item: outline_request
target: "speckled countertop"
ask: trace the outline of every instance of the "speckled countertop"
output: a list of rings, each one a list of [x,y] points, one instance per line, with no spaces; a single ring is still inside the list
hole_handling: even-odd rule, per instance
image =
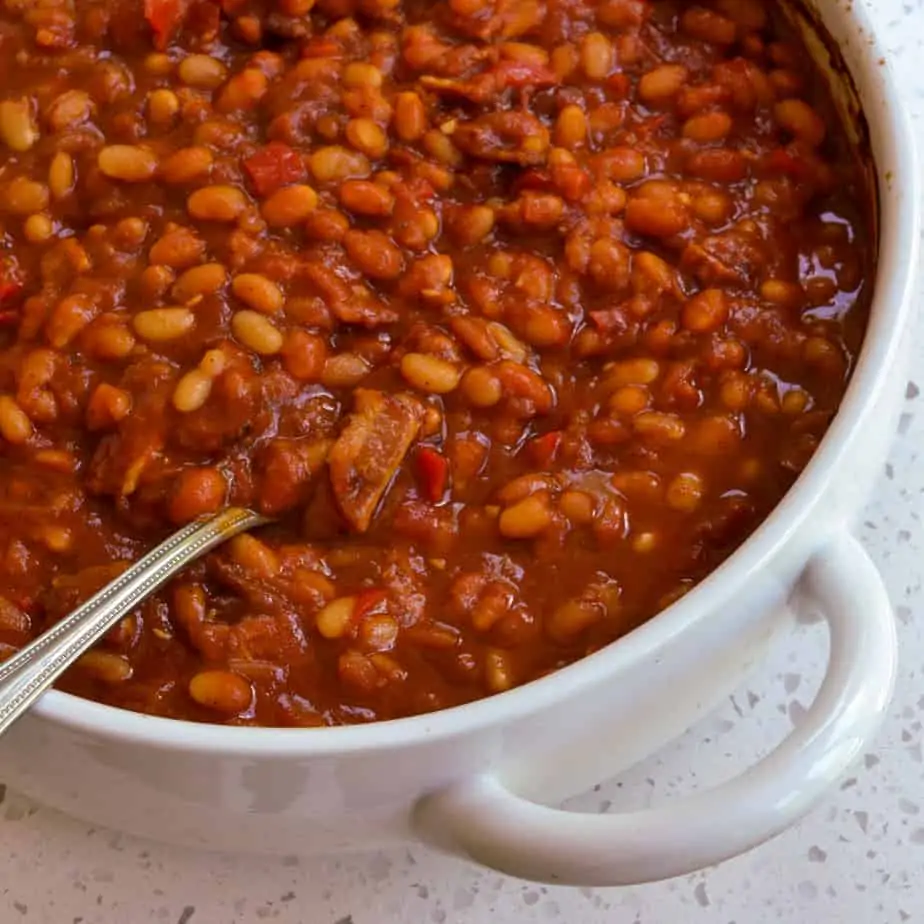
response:
[[[802,824],[764,847],[711,871],[658,885],[622,890],[543,888],[485,873],[419,850],[324,860],[246,858],[198,853],[160,846],[83,824],[29,803],[0,786],[0,924],[239,924],[266,920],[287,924],[460,924],[548,922],[566,924],[761,924],[780,921],[802,924],[887,924],[924,919],[924,504],[924,332],[919,331],[904,410],[892,454],[863,518],[862,537],[886,577],[899,618],[902,658],[897,693],[877,745],[831,797]],[[677,744],[573,805],[592,810],[638,805],[734,774],[781,737],[813,697],[825,660],[824,631],[805,628],[801,637],[787,639],[751,683]],[[924,143],[924,1],[862,0],[878,21]]]

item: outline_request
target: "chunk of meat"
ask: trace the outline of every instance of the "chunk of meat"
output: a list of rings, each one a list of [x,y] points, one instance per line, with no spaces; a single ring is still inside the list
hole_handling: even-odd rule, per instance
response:
[[[208,574],[220,587],[228,589],[242,600],[247,612],[270,613],[276,612],[277,604],[281,601],[280,587],[278,583],[262,577],[251,570],[225,556],[218,554],[207,559]]]
[[[183,415],[169,434],[172,443],[201,451],[205,448],[215,452],[231,444],[247,432],[259,432],[265,425],[266,403],[261,397],[260,380],[249,371],[245,362],[224,371],[215,381],[209,402],[197,412]]]
[[[62,619],[109,583],[121,575],[129,567],[130,562],[118,561],[110,564],[91,566],[75,573],[56,577],[41,598],[49,624]]]
[[[331,450],[328,459],[331,483],[340,510],[352,528],[359,533],[367,530],[378,505],[419,431],[424,407],[410,395],[390,395],[376,391],[361,389],[356,392],[356,407],[345,428]]]
[[[297,275],[300,280],[305,280],[318,294],[332,314],[342,322],[371,328],[396,322],[399,318],[398,312],[388,306],[364,286],[358,276],[342,278],[338,273],[318,260],[308,260],[297,267]]]
[[[471,121],[459,124],[452,136],[457,147],[465,153],[476,158],[502,163],[515,163],[523,166],[540,164],[545,162],[550,144],[549,130],[531,113],[519,111],[489,113]]]
[[[258,458],[257,471],[258,494],[261,510],[271,516],[277,516],[305,501],[311,489],[314,476],[322,469],[330,444],[329,440],[294,440],[277,438],[265,445]]]
[[[432,23],[407,27],[402,34],[402,59],[414,71],[425,71],[429,74],[445,77],[460,77],[493,57],[488,47],[471,44],[450,44],[438,36]]]
[[[484,40],[495,38],[511,39],[525,35],[536,29],[546,17],[547,9],[546,4],[528,0],[490,0],[492,2],[474,5],[461,2],[452,2],[448,4],[451,22],[454,27],[465,34]]]
[[[31,628],[32,622],[30,616],[12,601],[0,595],[0,640],[6,643],[19,643],[26,639]]]
[[[232,627],[228,639],[228,652],[231,657],[243,659],[248,663],[255,661],[264,661],[293,667],[302,665],[309,654],[309,644],[296,613],[281,609],[271,614],[247,615]]]
[[[681,268],[693,275],[705,286],[743,285],[756,279],[767,260],[759,242],[749,235],[733,230],[725,233],[708,237],[701,242],[690,242],[684,249],[681,259]]]
[[[163,433],[152,428],[126,426],[117,433],[105,437],[99,444],[89,466],[87,484],[89,490],[96,494],[127,497],[135,492],[145,471],[162,451],[164,443]]]
[[[461,80],[426,75],[421,78],[421,83],[434,93],[452,96],[459,96],[476,103],[484,103],[494,98],[508,89],[520,89],[528,87],[543,88],[555,86],[559,81],[551,69],[543,65],[513,61],[501,61],[487,71],[469,79]]]
[[[354,292],[350,300],[333,303],[329,308],[336,318],[346,324],[353,324],[371,329],[382,326],[395,323],[399,320],[399,314],[370,292],[360,290]]]

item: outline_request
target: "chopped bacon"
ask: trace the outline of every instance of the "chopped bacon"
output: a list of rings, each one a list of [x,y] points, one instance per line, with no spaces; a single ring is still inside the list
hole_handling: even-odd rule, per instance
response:
[[[435,93],[462,97],[476,103],[487,102],[508,89],[541,88],[556,86],[559,82],[555,73],[543,65],[512,61],[500,61],[490,69],[469,79],[452,79],[426,75],[421,78],[421,83]]]
[[[346,324],[353,324],[369,328],[395,323],[399,317],[398,311],[388,307],[385,303],[370,293],[361,293],[347,301],[334,303],[330,307],[332,313],[341,321]]]
[[[390,395],[373,390],[359,389],[356,393],[356,408],[330,452],[328,460],[331,483],[338,506],[351,528],[360,533],[367,531],[378,506],[420,429],[423,408],[418,400],[408,395]]]
[[[474,9],[473,13],[457,11],[455,4],[448,4],[451,10],[450,21],[453,27],[467,35],[484,40],[495,38],[513,39],[522,36],[536,29],[547,16],[547,4],[530,0],[490,0],[490,2],[467,6]]]
[[[32,625],[32,621],[26,609],[8,597],[0,596],[0,638],[5,637],[5,641],[20,641],[27,637]]]
[[[271,516],[276,516],[306,501],[313,486],[314,477],[322,469],[330,444],[329,440],[294,440],[278,438],[266,443],[259,456],[257,470],[258,491],[261,510]]]
[[[244,160],[243,165],[249,177],[255,192],[262,197],[268,196],[281,187],[299,182],[305,179],[307,172],[303,157],[283,142],[272,141],[254,154]]]
[[[504,111],[487,113],[468,122],[462,122],[456,128],[452,136],[457,147],[472,157],[500,163],[514,163],[522,166],[537,165],[545,162],[550,144],[549,130],[532,114],[522,111]]]
[[[599,331],[604,334],[613,333],[621,334],[626,332],[629,328],[629,324],[624,308],[620,307],[612,307],[614,308],[593,311],[589,312],[589,316]]]
[[[56,576],[43,592],[41,600],[48,621],[52,622],[63,618],[120,575],[127,569],[129,562],[117,561],[107,564],[91,566],[70,574]]]
[[[535,63],[530,63],[519,61],[505,60],[499,62],[493,70],[496,83],[499,89],[529,87],[553,87],[560,81],[555,73],[549,67]]]
[[[140,417],[135,419],[136,427],[127,426],[118,432],[102,438],[90,463],[87,479],[88,490],[97,494],[128,497],[136,491],[144,473],[156,459],[163,448],[164,434],[149,426]]]
[[[338,276],[334,270],[318,262],[309,261],[299,266],[299,275],[310,283],[335,317],[346,324],[354,324],[369,328],[395,323],[399,316],[396,310],[387,306],[384,302],[363,286],[353,285]]]
[[[704,286],[740,285],[757,278],[766,263],[766,255],[759,243],[749,235],[732,228],[727,232],[707,237],[700,242],[691,242],[685,247],[681,257],[681,269],[695,276]]]
[[[304,662],[310,656],[310,647],[300,620],[295,613],[281,611],[276,599],[270,613],[247,615],[231,627],[227,641],[227,650],[232,659],[240,659],[251,666],[260,661],[286,665],[291,667]]]
[[[302,44],[300,52],[303,58],[330,58],[341,57],[343,53],[343,48],[338,42],[331,38],[324,36],[312,36]]]
[[[250,611],[263,612],[271,612],[276,609],[279,598],[279,589],[276,584],[264,578],[254,571],[227,557],[220,555],[207,558],[208,576],[222,588],[230,590],[244,602]],[[183,626],[189,631],[190,626]]]

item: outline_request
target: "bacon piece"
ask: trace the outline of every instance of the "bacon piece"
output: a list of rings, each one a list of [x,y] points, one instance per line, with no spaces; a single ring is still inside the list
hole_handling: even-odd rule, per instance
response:
[[[459,124],[453,133],[452,138],[457,147],[470,156],[499,163],[514,163],[525,166],[545,163],[550,145],[549,131],[539,120],[528,112],[516,111],[486,113],[472,121]]]
[[[681,256],[681,269],[695,276],[704,286],[741,285],[757,279],[766,262],[766,256],[757,241],[740,231],[732,230],[687,244]]]
[[[261,511],[271,516],[276,516],[306,501],[313,485],[314,478],[322,468],[330,445],[329,440],[294,440],[278,438],[271,441],[263,447],[258,460],[257,471],[258,493]]]
[[[508,89],[543,88],[556,86],[559,82],[555,73],[545,66],[514,61],[500,61],[490,69],[469,79],[454,79],[427,75],[421,76],[421,83],[435,93],[462,97],[476,103],[483,103],[493,99]]]
[[[121,575],[129,566],[129,562],[117,561],[110,564],[91,566],[72,574],[61,575],[53,579],[50,585],[46,588],[41,597],[48,624],[62,619],[101,589]]]
[[[342,514],[354,530],[361,533],[368,529],[377,507],[420,429],[423,408],[418,400],[409,395],[389,395],[375,390],[359,389],[356,393],[356,408],[329,454],[328,461],[332,488]]]

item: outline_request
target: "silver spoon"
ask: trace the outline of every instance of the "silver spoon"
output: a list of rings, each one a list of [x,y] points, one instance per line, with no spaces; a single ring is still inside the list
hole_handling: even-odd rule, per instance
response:
[[[0,665],[0,736],[8,729],[56,679],[111,628],[180,570],[213,548],[244,531],[268,523],[268,519],[248,509],[230,508],[212,517],[195,522],[178,531],[103,588],[70,614]]]

